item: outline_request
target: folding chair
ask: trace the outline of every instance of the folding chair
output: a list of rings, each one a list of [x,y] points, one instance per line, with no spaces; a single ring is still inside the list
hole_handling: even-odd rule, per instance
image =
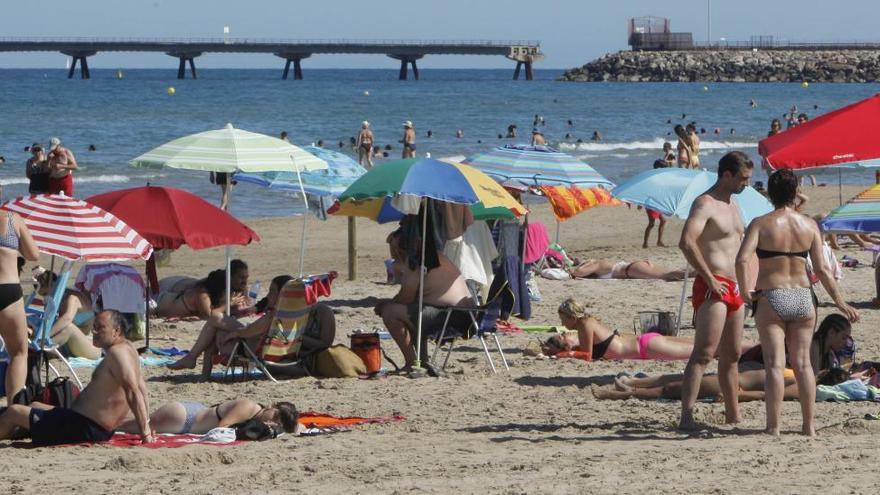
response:
[[[257,349],[252,349],[244,339],[238,339],[223,363],[226,367],[224,378],[235,377],[235,368],[242,368],[245,377],[253,365],[273,381],[278,383],[272,372],[291,375],[293,370],[303,369],[299,353],[302,343],[302,336],[309,323],[309,317],[312,307],[317,301],[317,297],[329,295],[331,282],[336,276],[335,271],[327,274],[292,280],[286,283],[280,292],[276,308],[275,318],[265,336],[261,339]]]
[[[444,371],[454,348],[456,339],[460,338],[467,339],[475,334],[479,339],[492,372],[497,374],[497,370],[486,343],[485,334],[490,333],[496,344],[505,370],[509,371],[509,367],[497,334],[497,328],[493,322],[490,328],[483,329],[479,322],[489,313],[490,305],[467,307],[454,306],[440,307],[446,314],[443,327],[435,340],[436,345],[430,361],[435,364],[437,355],[446,339],[449,339],[448,349],[441,368]],[[454,325],[450,326],[451,317],[456,313],[468,315],[469,321],[464,328]]]
[[[25,304],[28,323],[35,330],[29,344],[30,349],[44,356],[47,369],[47,378],[49,369],[57,376],[62,376],[47,357],[53,355],[63,362],[70,372],[71,376],[81,389],[82,384],[69,362],[60,351],[59,346],[51,339],[51,330],[57,318],[60,303],[66,289],[67,283],[70,277],[70,268],[66,262],[49,296],[46,300],[42,311],[33,304],[36,292],[31,294]]]

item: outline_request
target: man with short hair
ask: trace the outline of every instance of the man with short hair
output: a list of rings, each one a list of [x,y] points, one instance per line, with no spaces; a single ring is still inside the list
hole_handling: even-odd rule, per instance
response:
[[[400,142],[403,144],[402,153],[402,159],[415,158],[416,147],[415,143],[416,137],[414,127],[411,121],[408,120],[403,123],[404,131],[404,135]]]
[[[719,160],[718,177],[715,185],[695,200],[683,230],[679,246],[689,263],[696,271],[693,290],[695,337],[694,348],[685,370],[682,388],[682,409],[679,428],[685,430],[697,429],[693,412],[702,377],[709,362],[717,355],[719,359],[718,374],[725,405],[725,423],[737,423],[741,420],[737,398],[738,380],[737,362],[740,355],[744,315],[743,302],[736,280],[735,261],[744,233],[740,210],[732,196],[741,193],[748,184],[754,167],[752,161],[742,152],[734,151],[726,154]]]
[[[50,176],[49,181],[48,194],[55,194],[62,193],[68,197],[72,197],[74,192],[73,171],[77,169],[77,163],[73,153],[63,145],[58,137],[53,137],[50,141],[50,146],[47,161]]]
[[[57,408],[36,402],[30,406],[12,405],[0,417],[0,439],[10,439],[17,427],[28,431],[34,446],[44,446],[77,443],[95,443],[109,440],[117,427],[124,422],[130,411],[134,415],[143,443],[151,443],[153,438],[149,423],[147,390],[141,371],[139,358],[134,346],[125,339],[126,320],[117,310],[106,310],[96,315],[92,334],[94,345],[104,350],[104,358],[95,370],[91,380],[74,402],[71,408]]]

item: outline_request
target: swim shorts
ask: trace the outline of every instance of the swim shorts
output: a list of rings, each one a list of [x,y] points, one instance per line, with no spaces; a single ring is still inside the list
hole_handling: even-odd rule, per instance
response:
[[[33,446],[45,446],[82,443],[94,443],[108,441],[114,433],[105,429],[100,425],[89,418],[78,413],[72,409],[60,408],[55,408],[49,410],[31,409],[30,418],[30,434]]]
[[[447,311],[444,309],[426,305],[423,309],[422,316],[422,330],[424,335],[434,336],[438,337],[446,320]],[[467,312],[463,311],[453,311],[448,322],[446,335],[450,336],[455,335],[460,335],[469,331],[473,331],[472,327],[472,322]],[[408,316],[414,330],[417,329],[419,305],[418,303],[412,303],[407,305]]]
[[[73,175],[69,174],[59,178],[49,178],[48,191],[49,194],[58,194],[63,192],[67,197],[73,197],[74,188]]]
[[[662,214],[658,211],[649,208],[645,208],[646,213],[649,219],[652,220],[658,220],[662,218]]]
[[[731,315],[742,307],[744,302],[741,296],[737,282],[733,280],[718,275],[714,275],[715,279],[724,284],[727,288],[727,293],[723,295],[719,300],[727,306],[727,316]],[[697,311],[704,302],[713,298],[718,299],[717,295],[713,293],[711,289],[701,276],[696,275],[693,286],[692,301],[694,311]]]

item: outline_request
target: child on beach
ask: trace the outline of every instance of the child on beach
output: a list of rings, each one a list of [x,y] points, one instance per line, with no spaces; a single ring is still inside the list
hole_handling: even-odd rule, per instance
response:
[[[659,221],[657,243],[657,247],[665,247],[665,244],[661,241],[666,223],[666,219],[660,212],[646,207],[645,209],[648,219],[648,223],[645,229],[642,248],[648,248],[648,239],[656,221]],[[665,160],[655,160],[653,167],[655,169],[669,167],[668,162]],[[671,143],[664,143],[664,151],[668,157],[671,152]],[[669,149],[667,153],[666,146],[669,145]]]

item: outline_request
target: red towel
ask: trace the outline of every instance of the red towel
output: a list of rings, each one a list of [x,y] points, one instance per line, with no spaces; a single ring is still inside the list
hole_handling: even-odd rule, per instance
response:
[[[331,295],[331,286],[334,279],[338,276],[337,272],[333,271],[326,274],[309,277],[305,280],[305,299],[307,305],[312,305],[316,303],[318,298],[323,296],[325,297]]]

